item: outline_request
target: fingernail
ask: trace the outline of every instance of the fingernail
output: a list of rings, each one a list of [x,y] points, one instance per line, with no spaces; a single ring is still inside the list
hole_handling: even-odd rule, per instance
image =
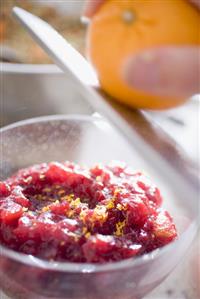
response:
[[[91,5],[89,0],[86,0],[84,3],[82,11],[82,14],[83,18],[89,19],[90,9],[91,9]]]
[[[129,85],[135,88],[145,90],[150,90],[157,86],[159,82],[160,78],[160,74],[158,66],[156,62],[156,56],[151,52],[145,52],[130,58],[129,59],[126,63],[123,71],[125,80],[128,84]]]
[[[80,19],[82,24],[87,25],[90,23],[90,19],[87,17],[83,15],[83,17],[82,15]]]

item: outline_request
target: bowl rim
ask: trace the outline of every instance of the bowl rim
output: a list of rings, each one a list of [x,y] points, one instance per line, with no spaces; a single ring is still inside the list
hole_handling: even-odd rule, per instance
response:
[[[155,250],[147,254],[142,255],[134,258],[125,259],[120,261],[114,262],[110,262],[103,264],[81,263],[65,262],[61,262],[53,261],[49,262],[33,256],[17,252],[6,247],[0,244],[0,257],[4,256],[11,259],[21,263],[27,265],[48,270],[58,271],[62,272],[83,273],[96,273],[100,272],[121,270],[139,266],[145,264],[149,263],[163,255],[175,249],[177,244],[181,242],[184,239],[185,235],[192,235],[192,240],[197,233],[198,227],[198,219],[193,219],[186,229],[184,231],[176,240],[169,244],[161,248]],[[107,122],[105,119],[99,116],[87,115],[72,114],[70,115],[51,115],[31,118],[13,123],[1,128],[0,129],[0,134],[5,132],[8,130],[18,127],[31,124],[49,121],[66,120],[94,121],[103,122]]]

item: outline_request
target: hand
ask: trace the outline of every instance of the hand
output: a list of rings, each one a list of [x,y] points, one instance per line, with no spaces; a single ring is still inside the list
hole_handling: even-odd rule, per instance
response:
[[[185,46],[183,47],[169,46],[167,47],[162,47],[139,53],[139,54],[129,58],[127,62],[126,62],[122,71],[125,79],[128,84],[133,87],[156,95],[167,96],[187,97],[200,92],[200,48],[196,46]],[[106,0],[87,0],[84,13],[85,17],[91,18],[100,7]],[[196,8],[200,10],[200,0],[185,0],[196,6]]]

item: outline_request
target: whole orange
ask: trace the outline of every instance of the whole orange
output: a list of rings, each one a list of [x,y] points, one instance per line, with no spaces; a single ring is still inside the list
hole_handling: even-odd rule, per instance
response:
[[[87,43],[87,51],[88,57],[95,68],[98,74],[102,88],[109,94],[117,100],[132,107],[155,109],[164,109],[179,105],[187,99],[180,98],[161,97],[148,94],[130,87],[126,83],[123,78],[122,71],[124,64],[130,56],[147,49],[161,46],[178,45],[196,45],[200,43],[199,38],[200,15],[197,9],[191,5],[187,0],[107,0],[100,8],[92,19],[88,30]]]

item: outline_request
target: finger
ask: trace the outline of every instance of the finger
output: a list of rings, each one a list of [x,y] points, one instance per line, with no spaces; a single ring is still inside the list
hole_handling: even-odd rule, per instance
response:
[[[84,7],[83,14],[84,16],[89,18],[92,17],[99,8],[103,3],[104,2],[106,1],[104,0],[86,0],[85,6]]]
[[[166,48],[159,48],[147,51],[130,58],[126,63],[124,69],[124,77],[127,83],[134,88],[148,92],[155,95],[168,96],[188,97],[200,91],[200,48],[196,47],[170,47]]]
[[[190,0],[188,1],[195,5],[199,10],[200,8],[200,0]]]

